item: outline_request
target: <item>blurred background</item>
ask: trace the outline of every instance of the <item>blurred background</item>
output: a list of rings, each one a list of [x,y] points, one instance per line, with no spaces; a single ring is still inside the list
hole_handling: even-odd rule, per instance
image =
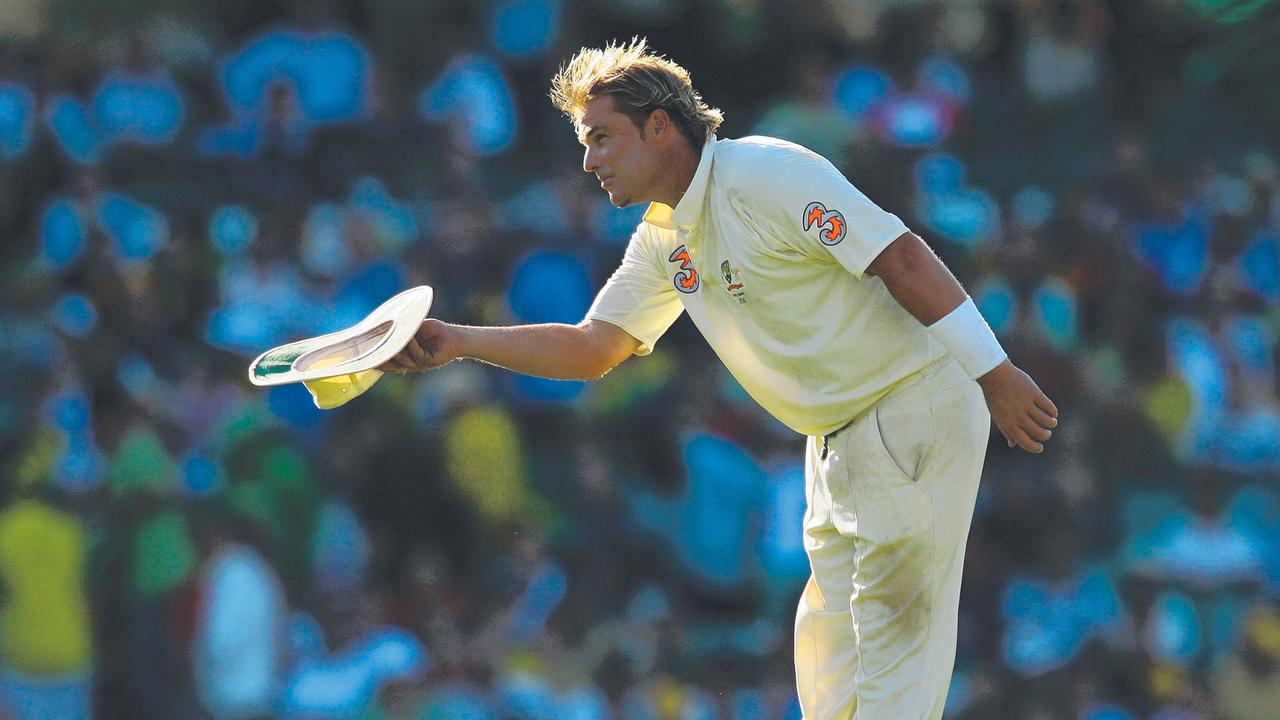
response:
[[[1042,457],[992,443],[968,549],[956,670],[946,716],[1030,720],[1274,720],[1280,717],[1280,416],[1276,388],[1280,282],[1280,6],[1267,0],[476,0],[0,0],[0,718],[361,718],[367,720],[795,720],[790,624],[807,568],[801,544],[803,441],[756,408],[683,318],[647,358],[628,361],[597,384],[532,380],[470,362],[414,377],[389,377],[341,410],[317,411],[302,387],[251,388],[246,363],[271,345],[348,326],[400,289],[427,282],[438,290],[433,316],[460,323],[577,322],[616,263],[644,208],[613,209],[582,168],[573,129],[546,101],[549,77],[578,47],[639,35],[689,69],[706,100],[727,112],[722,138],[762,133],[795,140],[833,159],[857,186],[927,239],[967,286],[1012,355],[1060,406],[1064,426]]]

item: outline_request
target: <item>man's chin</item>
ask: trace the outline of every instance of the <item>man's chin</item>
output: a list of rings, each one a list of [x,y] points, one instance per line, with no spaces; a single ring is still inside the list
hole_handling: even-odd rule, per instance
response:
[[[631,198],[626,196],[616,195],[610,192],[609,197],[611,204],[618,208],[624,208],[629,206],[635,204]]]

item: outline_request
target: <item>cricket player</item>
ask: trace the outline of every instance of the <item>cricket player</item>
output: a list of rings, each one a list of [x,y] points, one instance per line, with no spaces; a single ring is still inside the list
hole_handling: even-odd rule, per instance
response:
[[[857,190],[830,162],[803,147],[772,138],[716,139],[723,115],[700,99],[684,69],[637,41],[581,51],[554,77],[551,98],[572,120],[584,149],[583,170],[595,176],[616,207],[649,203],[620,264],[580,323],[468,328],[428,318],[405,350],[381,369],[394,372],[422,371],[465,357],[546,378],[597,380],[630,355],[647,355],[681,312],[687,312],[728,369],[761,406],[807,437],[804,541],[812,571],[796,612],[794,648],[798,695],[806,720],[919,720],[941,718],[953,666],[963,557],[992,419],[1009,445],[1039,454],[1057,424],[1057,409],[1026,374],[1012,365],[970,298],[923,240]]]

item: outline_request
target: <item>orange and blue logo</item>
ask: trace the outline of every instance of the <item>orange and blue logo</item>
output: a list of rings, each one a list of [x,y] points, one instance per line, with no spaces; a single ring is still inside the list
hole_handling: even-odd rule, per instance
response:
[[[678,291],[688,294],[695,293],[699,289],[701,277],[693,267],[687,246],[681,245],[669,256],[669,262],[679,263],[679,270],[673,278],[673,284]]]
[[[825,231],[819,233],[819,239],[824,245],[833,246],[841,242],[847,233],[847,226],[843,215],[837,210],[828,210],[823,203],[815,201],[808,204],[803,214],[803,227],[806,232],[816,225]]]

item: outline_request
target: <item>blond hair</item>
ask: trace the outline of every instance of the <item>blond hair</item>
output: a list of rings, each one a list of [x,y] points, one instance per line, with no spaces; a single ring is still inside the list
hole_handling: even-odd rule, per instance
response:
[[[630,117],[642,131],[647,118],[656,109],[664,109],[681,132],[697,150],[723,121],[722,111],[706,104],[692,86],[689,73],[678,64],[649,51],[645,38],[634,38],[626,46],[612,41],[602,49],[584,47],[565,65],[560,68],[552,81],[550,96],[554,105],[576,124],[580,123],[587,102],[602,96],[613,96],[616,109]]]

